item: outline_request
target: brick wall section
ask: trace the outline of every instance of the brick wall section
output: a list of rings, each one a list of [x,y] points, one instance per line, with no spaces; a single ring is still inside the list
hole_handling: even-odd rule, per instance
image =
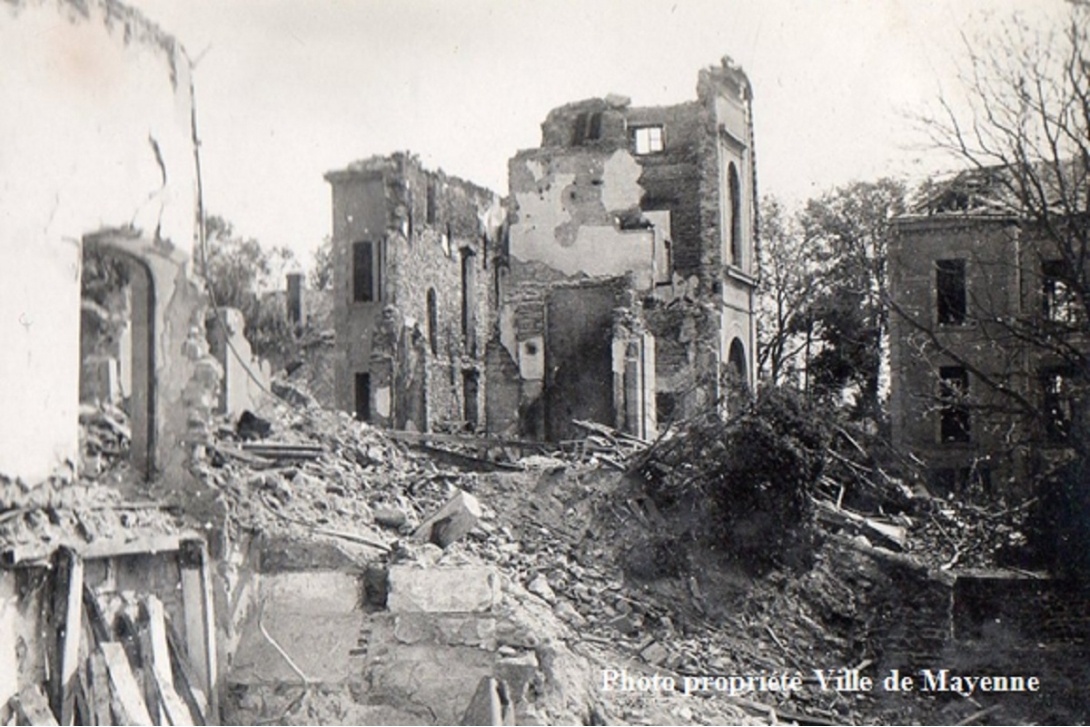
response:
[[[336,384],[338,405],[349,412],[355,410],[354,375],[371,370],[372,338],[384,307],[394,306],[408,342],[423,340],[426,421],[413,421],[416,428],[461,428],[464,422],[463,372],[472,372],[478,377],[477,412],[485,412],[485,378],[483,374],[483,346],[494,322],[495,294],[492,280],[498,246],[497,231],[483,222],[489,209],[499,206],[499,198],[488,190],[442,172],[425,170],[415,157],[400,153],[387,157],[373,157],[326,176],[333,186],[334,314],[338,353]],[[352,243],[365,240],[384,243],[383,300],[361,304],[352,300]],[[470,331],[463,336],[462,271],[463,249],[472,268],[470,291]],[[429,344],[427,295],[434,288],[436,304],[435,352]],[[409,352],[420,347],[410,344]]]

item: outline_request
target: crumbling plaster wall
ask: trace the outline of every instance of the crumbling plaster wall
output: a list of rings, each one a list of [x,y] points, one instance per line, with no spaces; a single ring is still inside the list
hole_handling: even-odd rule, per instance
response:
[[[521,152],[509,162],[509,175],[512,198],[511,223],[509,236],[512,267],[521,262],[540,262],[566,275],[612,276],[633,273],[637,287],[646,290],[651,289],[655,276],[654,234],[647,228],[623,229],[621,219],[627,217],[637,224],[642,190],[639,184],[640,166],[626,149],[602,151],[585,148],[562,149],[548,148]]]
[[[332,187],[333,289],[333,319],[336,332],[336,356],[334,362],[334,389],[338,407],[349,412],[355,412],[354,372],[368,370],[371,352],[371,333],[380,319],[383,302],[358,302],[353,300],[352,279],[352,243],[359,241],[371,241],[377,244],[384,240],[389,219],[387,213],[383,178],[380,170],[372,173],[326,175]]]
[[[54,0],[10,0],[0,5],[0,87],[5,102],[0,109],[0,135],[12,141],[0,159],[0,246],[6,257],[0,270],[0,334],[7,349],[0,361],[0,396],[10,414],[0,426],[0,472],[34,482],[43,479],[66,460],[76,461],[79,354],[81,240],[89,233],[108,228],[133,228],[189,251],[194,238],[196,205],[189,68],[180,45],[136,14],[112,0],[73,2]]]
[[[934,468],[969,468],[977,459],[991,468],[993,487],[1009,492],[1025,464],[1010,446],[1011,437],[1026,439],[1028,422],[1019,423],[1012,418],[1010,400],[990,388],[975,375],[969,374],[969,394],[973,402],[970,443],[939,443],[939,367],[958,365],[955,357],[943,354],[938,345],[951,350],[978,370],[1024,394],[1030,392],[1028,351],[992,320],[997,316],[1019,314],[1022,280],[1016,260],[1019,256],[1018,230],[1007,220],[957,215],[944,218],[902,218],[890,246],[890,286],[892,299],[911,322],[895,310],[890,316],[891,366],[890,410],[893,441]],[[980,317],[963,325],[939,325],[936,307],[936,261],[942,259],[965,259],[967,306],[970,319]],[[932,341],[927,330],[935,333],[936,341]]]

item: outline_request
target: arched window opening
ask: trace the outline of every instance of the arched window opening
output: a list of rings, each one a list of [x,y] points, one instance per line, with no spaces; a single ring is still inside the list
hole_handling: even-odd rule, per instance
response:
[[[437,355],[438,351],[438,341],[437,298],[435,288],[429,288],[426,295],[426,306],[427,336],[430,349],[433,355]]]
[[[746,355],[744,346],[738,338],[734,338],[730,345],[728,360],[729,370],[729,374],[733,387],[740,391],[748,390],[748,380]]]
[[[731,263],[736,266],[742,267],[742,247],[741,186],[737,166],[732,162],[728,169],[728,181],[730,201],[730,243]]]

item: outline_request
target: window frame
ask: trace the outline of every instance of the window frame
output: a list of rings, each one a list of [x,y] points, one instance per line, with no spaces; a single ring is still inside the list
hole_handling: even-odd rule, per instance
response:
[[[662,124],[644,124],[630,127],[630,131],[632,142],[632,151],[633,155],[638,157],[649,156],[665,152],[666,140],[665,126]],[[648,147],[646,151],[640,151],[640,144],[641,132],[647,132]],[[657,130],[658,148],[652,143],[653,134]]]
[[[969,324],[968,307],[969,294],[968,267],[966,258],[942,258],[934,260],[933,271],[933,295],[935,315],[935,323],[940,326],[949,327],[958,327]],[[943,278],[952,271],[942,269],[947,265],[955,265],[959,268],[960,288],[959,295],[960,303],[956,308],[960,310],[956,314],[948,309],[951,305],[950,300],[953,296],[948,293],[944,294]]]
[[[938,373],[938,398],[940,406],[938,412],[938,440],[940,444],[947,445],[967,444],[972,442],[972,413],[968,401],[970,389],[970,378],[968,370],[962,365],[939,366]]]
[[[381,302],[383,298],[383,270],[384,258],[382,241],[359,240],[351,243],[352,258],[351,267],[351,301],[355,304],[363,304]],[[364,258],[369,258],[370,276],[364,276],[358,271],[358,267]],[[370,246],[370,254],[360,254],[364,246]]]

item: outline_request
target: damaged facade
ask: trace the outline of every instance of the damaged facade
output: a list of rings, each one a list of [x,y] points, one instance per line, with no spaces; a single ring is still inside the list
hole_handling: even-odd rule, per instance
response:
[[[695,101],[664,107],[632,107],[627,99],[613,96],[574,103],[552,110],[543,124],[541,148],[519,152],[509,163],[510,205],[508,268],[502,278],[497,337],[489,345],[490,429],[558,440],[572,436],[572,418],[596,420],[640,436],[652,436],[659,421],[688,416],[720,399],[725,378],[752,387],[755,355],[753,304],[756,280],[756,196],[750,85],[744,73],[726,58],[721,65],[700,71]]]
[[[144,624],[174,622],[183,650],[173,649],[194,667],[192,687],[204,695],[203,716],[215,719],[216,659],[204,536],[163,510],[169,502],[201,516],[211,515],[211,498],[187,466],[206,440],[222,369],[208,352],[204,329],[204,303],[198,282],[190,274],[190,252],[198,235],[198,181],[190,68],[182,46],[137,13],[112,0],[67,1],[23,0],[0,5],[0,64],[4,69],[0,133],[13,142],[0,159],[3,206],[0,245],[8,256],[0,274],[0,333],[7,343],[0,359],[0,395],[7,409],[0,433],[0,508],[5,512],[0,548],[0,709],[0,719],[45,719],[49,709],[64,723],[112,719],[107,708],[77,699],[77,678],[94,659],[109,665],[112,680],[129,672],[112,628],[127,613]],[[130,428],[111,423],[130,440],[128,467],[108,482],[98,481],[80,446],[80,383],[93,381],[81,364],[81,271],[84,253],[93,250],[126,268],[130,345],[124,346]],[[117,717],[143,721],[147,718],[118,706]],[[81,639],[85,627],[94,630],[95,639]]]
[[[575,419],[600,422],[641,437],[653,437],[660,421],[688,416],[725,398],[727,384],[751,389],[755,376],[756,196],[750,85],[744,73],[727,59],[698,75],[697,100],[667,107],[634,107],[624,98],[590,99],[554,109],[543,124],[542,147],[519,152],[509,161],[509,195],[505,212],[494,195],[462,181],[426,171],[407,155],[371,159],[325,175],[333,187],[335,322],[338,338],[337,400],[339,407],[367,420],[400,428],[479,428],[497,435],[558,441],[576,437]]]
[[[475,430],[482,425],[485,393],[481,349],[486,339],[495,298],[492,261],[503,225],[502,207],[497,194],[444,173],[425,170],[416,158],[404,153],[386,157],[373,157],[325,175],[333,190],[334,319],[339,353],[335,364],[335,397],[339,408],[354,413],[359,419],[390,427],[430,432],[436,429]]]
[[[938,494],[1030,497],[1030,482],[1062,458],[1076,416],[1075,397],[1082,385],[1070,361],[1082,345],[1078,331],[1084,316],[1072,285],[1072,273],[1054,239],[1025,218],[998,181],[1001,169],[964,172],[938,188],[914,213],[896,219],[889,251],[890,292],[894,311],[891,315],[891,432],[894,445],[918,456],[928,469],[928,485]]]

